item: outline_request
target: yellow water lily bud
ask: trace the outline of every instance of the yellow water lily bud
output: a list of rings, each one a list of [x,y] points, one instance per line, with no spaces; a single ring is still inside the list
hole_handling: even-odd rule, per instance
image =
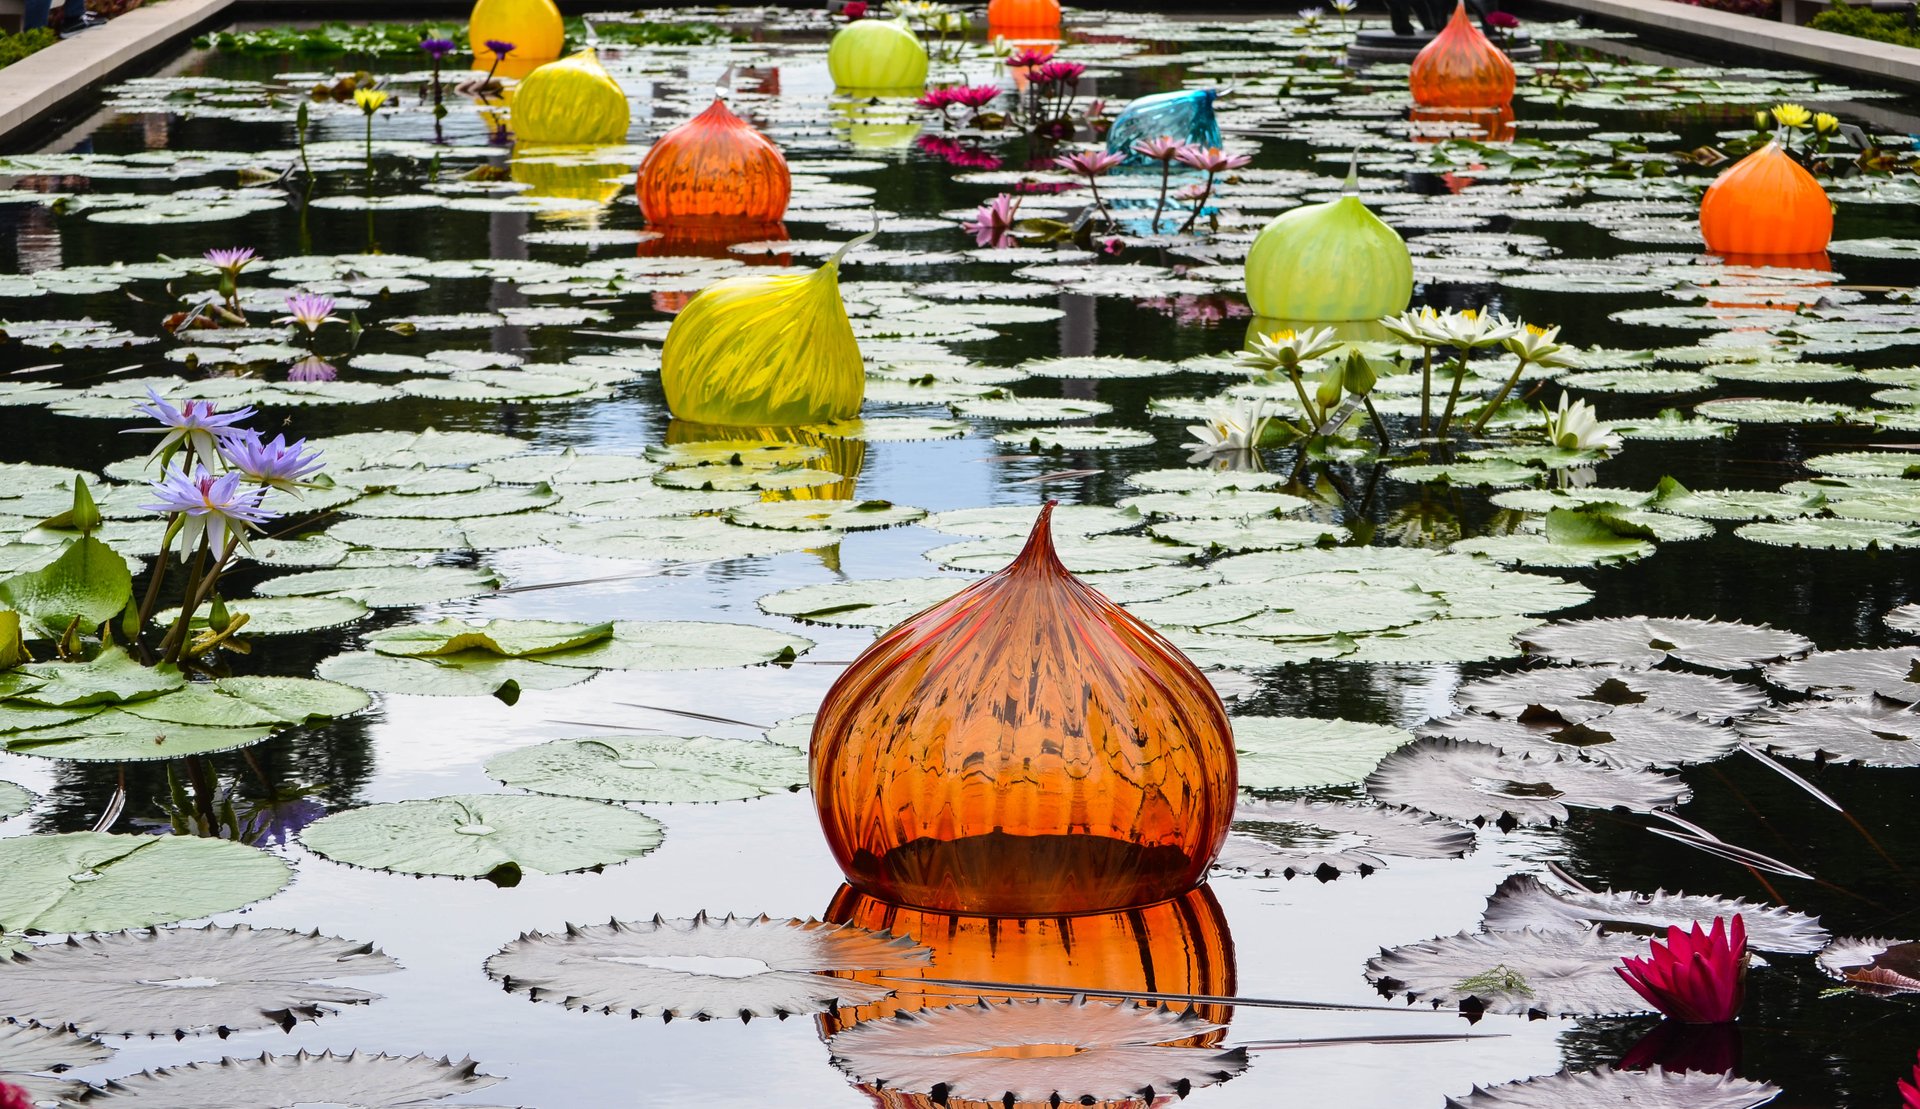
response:
[[[1816,131],[1823,134],[1829,134],[1837,131],[1840,124],[1839,120],[1834,115],[1827,113],[1816,113],[1813,118],[1813,126]]]
[[[631,119],[626,93],[599,62],[595,50],[591,47],[563,59],[540,66],[516,86],[511,97],[511,122],[516,138],[527,143],[601,145],[624,141]]]
[[[1757,130],[1768,130],[1772,125],[1772,119],[1770,114],[1767,110],[1761,109],[1755,111],[1754,116],[1755,125]]]
[[[662,350],[661,383],[671,414],[680,419],[726,426],[795,426],[857,416],[864,396],[865,372],[863,360],[840,296],[837,265],[848,250],[874,237],[870,233],[847,244],[811,274],[745,275],[722,279],[696,295],[674,320]]]

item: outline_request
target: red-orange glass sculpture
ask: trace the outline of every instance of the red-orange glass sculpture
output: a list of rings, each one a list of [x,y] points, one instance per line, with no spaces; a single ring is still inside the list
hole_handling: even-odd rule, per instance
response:
[[[716,98],[711,107],[667,133],[651,148],[639,168],[637,190],[639,204],[649,224],[746,221],[772,224],[781,220],[791,192],[790,172],[780,149]]]
[[[811,783],[828,843],[851,884],[866,894],[923,908],[988,915],[1023,916],[1094,912],[1159,902],[1196,886],[1227,833],[1238,783],[1230,727],[1216,692],[1179,650],[1067,571],[1054,552],[1047,507],[1013,564],[887,632],[856,659],[824,698],[812,733]]]
[[[1023,37],[1030,34],[1057,33],[1063,18],[1059,0],[991,0],[987,12],[990,36]]]
[[[1436,143],[1458,138],[1490,143],[1511,142],[1516,134],[1515,116],[1511,103],[1491,108],[1448,108],[1416,107],[1409,110],[1411,137],[1416,143]]]
[[[1724,171],[1707,189],[1700,208],[1700,225],[1707,250],[1724,255],[1803,255],[1824,252],[1832,235],[1833,208],[1819,181],[1774,142],[1769,142]]]
[[[1462,1],[1444,29],[1420,51],[1412,63],[1409,78],[1414,103],[1428,107],[1483,108],[1494,109],[1511,102],[1515,89],[1515,71],[1510,59],[1473,24]]]

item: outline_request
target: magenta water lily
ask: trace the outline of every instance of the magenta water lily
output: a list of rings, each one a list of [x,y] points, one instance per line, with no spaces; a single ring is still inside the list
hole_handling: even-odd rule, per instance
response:
[[[291,295],[287,298],[286,305],[289,314],[275,319],[275,323],[295,323],[305,328],[309,334],[316,333],[320,326],[330,322],[344,322],[332,314],[335,304],[333,297],[318,294],[302,293]]]
[[[977,245],[996,249],[1014,245],[1011,230],[1016,218],[1019,204],[1016,198],[1008,194],[1001,194],[979,208],[972,221],[963,222],[962,227],[976,236]]]

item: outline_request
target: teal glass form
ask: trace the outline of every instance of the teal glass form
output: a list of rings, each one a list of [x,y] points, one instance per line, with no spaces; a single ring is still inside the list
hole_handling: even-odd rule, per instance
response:
[[[1196,89],[1150,95],[1133,100],[1114,121],[1110,128],[1107,148],[1109,153],[1124,155],[1126,167],[1158,167],[1159,163],[1133,151],[1134,142],[1168,136],[1181,142],[1212,148],[1222,147],[1223,141],[1213,104],[1220,93],[1214,89]]]

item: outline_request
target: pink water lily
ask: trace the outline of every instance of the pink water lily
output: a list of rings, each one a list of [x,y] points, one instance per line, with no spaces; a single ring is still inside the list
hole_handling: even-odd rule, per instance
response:
[[[245,430],[229,438],[225,445],[225,455],[232,468],[256,484],[288,491],[312,484],[307,479],[323,467],[318,448],[308,448],[306,440],[297,440],[289,445],[282,434],[270,441],[266,440],[256,431]]]
[[[1145,157],[1162,162],[1169,162],[1186,144],[1171,136],[1160,136],[1155,138],[1136,140],[1132,145],[1133,151]]]
[[[1124,160],[1123,155],[1095,151],[1062,156],[1055,158],[1055,164],[1074,173],[1090,178],[1104,175]]]
[[[203,255],[203,259],[220,271],[231,276],[236,275],[249,264],[257,259],[255,249],[244,247],[237,248],[215,248],[207,250]]]
[[[149,482],[158,500],[140,507],[144,510],[180,515],[183,550],[193,550],[204,536],[216,557],[224,557],[232,545],[245,543],[245,533],[279,514],[261,506],[266,492],[264,487],[242,485],[243,474],[237,470],[216,476],[203,465],[196,465],[190,474],[184,467],[170,467],[159,481]]]
[[[1211,174],[1216,174],[1247,166],[1251,161],[1251,155],[1230,155],[1218,148],[1203,147],[1196,144],[1188,144],[1180,147],[1173,157],[1184,164]]]
[[[1022,48],[1009,55],[1005,61],[1007,68],[1028,69],[1046,64],[1051,56],[1051,51],[1043,51],[1031,48]]]
[[[289,315],[274,319],[276,323],[298,323],[311,334],[317,331],[319,327],[328,322],[344,322],[331,314],[336,304],[332,297],[318,294],[303,293],[288,296],[286,303]]]
[[[1018,209],[1018,200],[1007,194],[1001,194],[979,208],[973,221],[962,223],[964,229],[975,235],[978,245],[997,249],[1013,245],[1011,231]]]
[[[1723,1023],[1736,1019],[1743,1004],[1748,957],[1743,917],[1734,915],[1730,928],[1724,918],[1715,918],[1711,932],[1703,930],[1697,921],[1688,932],[1674,925],[1668,929],[1667,943],[1650,942],[1650,956],[1625,958],[1615,972],[1656,1010],[1680,1022],[1699,1024]]]
[[[1050,61],[1034,69],[1030,78],[1036,85],[1077,84],[1087,68],[1084,64],[1058,61]]]
[[[148,387],[149,401],[134,405],[134,411],[158,422],[162,427],[129,429],[125,433],[152,433],[164,435],[152,453],[153,457],[167,454],[181,446],[188,446],[199,458],[210,459],[220,457],[220,441],[238,433],[234,425],[252,416],[256,410],[248,406],[231,413],[218,413],[212,401],[189,400],[176,407],[165,400],[153,388]]]
[[[1920,1109],[1920,1061],[1916,1061],[1913,1071],[1913,1081],[1909,1082],[1903,1079],[1898,1082],[1898,1088],[1902,1097],[1903,1109]]]
[[[0,1082],[0,1109],[34,1109],[34,1102],[24,1089],[8,1083]]]

